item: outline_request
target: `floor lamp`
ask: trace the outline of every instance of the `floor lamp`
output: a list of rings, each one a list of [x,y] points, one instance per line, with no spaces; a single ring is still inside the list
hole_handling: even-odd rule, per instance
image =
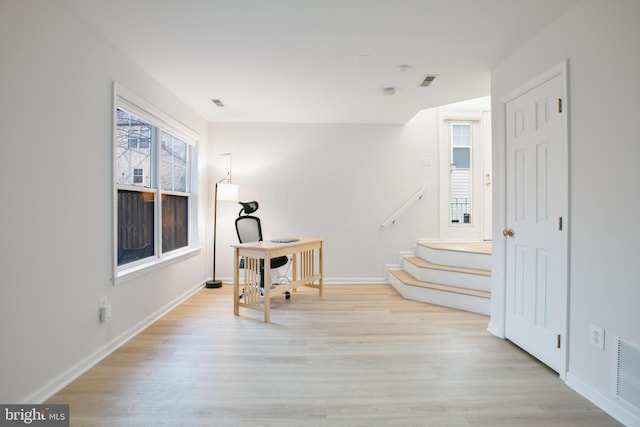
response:
[[[238,185],[232,184],[231,181],[231,159],[230,157],[229,177],[217,182],[215,186],[214,201],[213,245],[213,271],[212,280],[206,281],[206,288],[220,288],[222,285],[222,281],[216,279],[216,233],[217,223],[218,201],[238,201]]]

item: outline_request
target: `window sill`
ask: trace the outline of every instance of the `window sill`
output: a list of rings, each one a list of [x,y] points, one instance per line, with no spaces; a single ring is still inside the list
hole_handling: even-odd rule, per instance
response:
[[[116,286],[142,276],[149,273],[179,262],[196,255],[200,254],[202,249],[198,247],[196,248],[189,248],[175,251],[166,255],[161,259],[157,259],[125,269],[118,270],[112,280],[115,287]]]

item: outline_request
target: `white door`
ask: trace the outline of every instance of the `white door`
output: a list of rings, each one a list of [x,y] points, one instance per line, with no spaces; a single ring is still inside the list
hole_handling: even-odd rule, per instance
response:
[[[506,314],[505,330],[506,337],[556,371],[560,372],[561,364],[560,339],[564,306],[563,291],[563,263],[564,257],[563,238],[560,224],[564,205],[564,167],[563,114],[560,109],[563,76],[556,75],[506,104],[506,139],[507,177],[506,190],[507,222],[505,231],[506,245]]]
[[[485,172],[485,146],[490,148],[491,140],[487,138],[486,130],[490,128],[490,113],[481,115],[479,111],[474,118],[470,115],[459,118],[454,118],[443,115],[440,132],[440,180],[441,184],[440,199],[440,241],[480,241],[484,239],[483,228],[486,224],[484,218],[488,211],[490,220],[491,205],[485,205],[483,177]],[[460,133],[464,135],[462,145],[455,146],[455,138],[456,129],[466,129]],[[486,167],[490,170],[490,162]]]

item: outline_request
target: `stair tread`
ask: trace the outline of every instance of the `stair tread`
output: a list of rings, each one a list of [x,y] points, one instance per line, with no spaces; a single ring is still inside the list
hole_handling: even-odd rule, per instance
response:
[[[464,267],[452,266],[448,265],[436,264],[430,262],[422,258],[414,256],[409,256],[404,259],[420,268],[425,268],[439,270],[455,272],[480,275],[485,276],[491,276],[491,271],[482,269]]]
[[[420,281],[404,270],[391,270],[390,273],[392,274],[406,285],[416,286],[426,288],[448,292],[490,299],[490,292],[476,290],[447,285],[438,284]]]
[[[417,243],[420,245],[431,249],[474,253],[490,255],[492,254],[492,241],[472,242],[445,242],[439,241],[435,242],[425,241]]]

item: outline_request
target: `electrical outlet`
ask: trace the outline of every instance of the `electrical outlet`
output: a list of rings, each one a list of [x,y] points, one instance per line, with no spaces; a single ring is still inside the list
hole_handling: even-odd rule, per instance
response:
[[[595,346],[599,348],[600,350],[604,350],[605,332],[603,328],[591,324],[590,331],[590,343]]]
[[[102,323],[107,322],[111,320],[111,306],[108,302],[107,297],[100,297],[99,300],[99,319],[100,323]]]
[[[99,318],[101,323],[107,322],[111,321],[112,313],[111,306],[112,305],[108,304],[103,307],[99,307]]]

